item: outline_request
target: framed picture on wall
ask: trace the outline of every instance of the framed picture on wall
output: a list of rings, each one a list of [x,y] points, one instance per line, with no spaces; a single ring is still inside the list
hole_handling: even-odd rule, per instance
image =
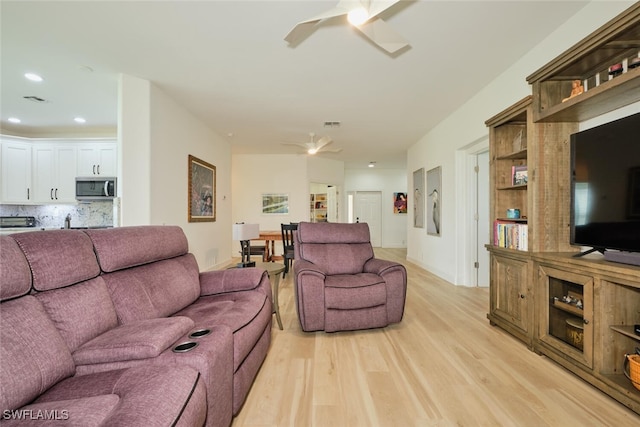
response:
[[[424,168],[421,168],[413,172],[413,202],[414,224],[414,228],[424,228],[424,180],[425,182]]]
[[[289,214],[289,209],[288,194],[269,193],[271,194],[262,194],[262,214]]]
[[[393,210],[394,214],[407,214],[407,192],[394,192],[393,200],[394,206]]]
[[[441,230],[441,205],[442,201],[441,178],[441,167],[437,167],[427,171],[427,234],[436,236],[440,236]]]
[[[216,219],[216,166],[195,157],[189,154],[188,159],[188,222],[214,222]]]

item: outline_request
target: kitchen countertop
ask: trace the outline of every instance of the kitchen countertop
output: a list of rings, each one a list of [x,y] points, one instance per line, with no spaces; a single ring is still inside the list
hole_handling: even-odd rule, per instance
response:
[[[5,235],[24,232],[29,232],[45,230],[55,230],[64,229],[64,227],[12,227],[8,228],[0,228],[0,235]],[[72,227],[69,229],[96,229],[113,228],[113,226],[91,226],[89,227],[86,226],[82,227]]]

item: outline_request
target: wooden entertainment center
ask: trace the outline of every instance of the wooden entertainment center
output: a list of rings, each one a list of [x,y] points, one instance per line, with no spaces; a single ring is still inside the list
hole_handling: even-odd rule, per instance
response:
[[[606,261],[598,254],[577,258],[573,256],[580,249],[570,245],[570,135],[578,131],[578,123],[640,101],[640,67],[630,67],[634,58],[640,57],[640,3],[636,3],[627,10],[527,78],[532,87],[532,94],[486,121],[490,135],[490,183],[491,193],[490,214],[494,233],[488,246],[491,259],[490,300],[489,320],[521,340],[532,350],[548,357],[636,412],[640,414],[640,393],[623,373],[625,356],[640,346],[640,335],[634,334],[633,325],[640,324],[640,267]],[[624,73],[609,75],[611,65],[622,63]],[[577,80],[585,91],[570,97]],[[507,209],[519,209],[519,219],[512,210],[507,214]]]

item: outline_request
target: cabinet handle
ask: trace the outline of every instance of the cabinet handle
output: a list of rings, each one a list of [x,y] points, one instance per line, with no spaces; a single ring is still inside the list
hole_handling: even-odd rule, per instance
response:
[[[27,200],[31,199],[30,198],[30,190],[31,189],[27,188]]]
[[[583,323],[586,325],[587,324],[589,324],[589,320],[587,319],[583,319]]]
[[[95,176],[96,172],[96,165],[93,165],[93,173]]]
[[[54,199],[53,194],[54,189],[52,188],[51,187],[50,194],[50,199],[52,200]]]
[[[519,295],[521,299],[525,299],[525,295],[523,294],[521,294]]]
[[[58,190],[56,187],[55,192],[55,199],[58,200],[57,194]]]
[[[97,165],[97,174],[100,175],[100,165]]]

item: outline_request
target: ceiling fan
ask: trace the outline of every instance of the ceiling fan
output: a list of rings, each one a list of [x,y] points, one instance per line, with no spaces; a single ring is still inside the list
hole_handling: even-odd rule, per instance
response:
[[[334,8],[312,18],[300,22],[285,36],[285,40],[290,44],[297,44],[309,35],[317,24],[324,20],[338,16],[347,15],[349,22],[371,40],[383,49],[390,53],[396,52],[409,44],[405,39],[393,30],[390,26],[377,16],[401,0],[340,0]]]
[[[284,142],[283,145],[292,145],[299,146],[305,149],[305,152],[310,155],[314,155],[321,152],[331,152],[336,153],[342,151],[342,149],[331,149],[325,148],[333,142],[332,138],[328,136],[322,136],[316,141],[315,137],[317,136],[312,132],[308,134],[310,138],[309,142],[303,143],[288,143]]]

